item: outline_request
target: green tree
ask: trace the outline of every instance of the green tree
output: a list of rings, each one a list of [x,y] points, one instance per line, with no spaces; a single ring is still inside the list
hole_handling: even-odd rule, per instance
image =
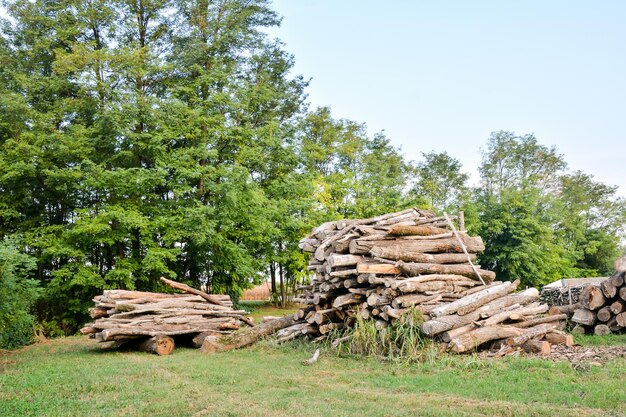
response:
[[[0,349],[13,349],[31,343],[34,337],[34,318],[31,312],[31,308],[36,301],[39,293],[36,281],[27,278],[31,271],[35,268],[36,264],[34,259],[20,252],[12,240],[0,240],[0,301],[0,345]]]
[[[440,212],[447,211],[457,211],[467,198],[469,190],[467,183],[469,176],[461,171],[462,167],[461,163],[457,160],[451,157],[445,152],[440,153],[432,152],[427,153],[422,153],[423,160],[417,163],[415,168],[416,174],[415,187],[413,191],[416,195],[426,200],[431,207]]]

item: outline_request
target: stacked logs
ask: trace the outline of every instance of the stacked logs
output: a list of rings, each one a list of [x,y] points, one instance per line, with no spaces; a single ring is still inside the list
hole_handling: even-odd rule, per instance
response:
[[[162,278],[167,284],[186,291],[193,294],[173,294],[118,290],[107,290],[93,299],[95,306],[88,311],[95,322],[86,324],[81,330],[81,334],[87,334],[96,341],[104,343],[109,347],[128,345],[137,349],[164,355],[171,353],[175,346],[174,338],[184,338],[196,347],[200,347],[206,337],[229,333],[241,327],[243,323],[252,324],[245,316],[247,311],[233,309],[229,295],[206,294],[185,285]]]
[[[549,354],[551,344],[573,344],[572,338],[560,332],[559,329],[566,318],[565,314],[546,315],[549,308],[546,304],[538,303],[539,293],[534,287],[514,294],[519,284],[517,280],[513,282],[495,283],[475,293],[434,309],[430,311],[430,319],[422,325],[422,330],[427,336],[436,337],[448,344],[448,350],[458,353],[467,352],[489,342],[503,354],[511,353],[521,348],[528,352]]]
[[[556,311],[573,314],[571,319],[576,325],[572,331],[576,333],[593,333],[597,335],[604,335],[626,331],[626,271],[617,270],[615,274],[598,285],[589,285],[582,290],[577,304],[552,308]]]
[[[301,296],[294,300],[308,306],[295,313],[294,318],[300,322],[281,331],[278,340],[288,340],[303,334],[322,340],[333,330],[350,327],[356,318],[375,320],[376,327],[382,329],[414,308],[432,318],[423,324],[423,332],[431,337],[440,336],[454,352],[465,352],[489,341],[505,339],[511,347],[536,343],[538,338],[554,331],[564,316],[544,316],[549,307],[536,302],[539,295],[535,288],[518,294],[512,294],[520,282],[494,282],[495,274],[473,264],[477,253],[485,249],[480,237],[470,237],[464,230],[463,215],[438,217],[432,212],[416,209],[409,209],[404,211],[361,220],[346,220],[324,223],[299,243],[302,250],[313,253],[308,269],[315,274],[310,285],[300,287]],[[458,220],[458,231],[452,220]]]

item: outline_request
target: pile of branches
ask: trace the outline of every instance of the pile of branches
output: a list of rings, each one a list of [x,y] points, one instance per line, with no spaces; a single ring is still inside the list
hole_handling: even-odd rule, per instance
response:
[[[106,347],[118,347],[126,345],[142,350],[163,355],[171,353],[175,346],[175,338],[184,339],[199,348],[206,337],[230,333],[239,328],[244,324],[255,325],[245,316],[247,312],[243,310],[234,310],[229,296],[208,294],[171,280],[160,278],[164,283],[190,294],[173,294],[118,290],[107,290],[93,299],[95,306],[89,310],[90,316],[96,320],[85,325],[81,330],[81,334],[87,334],[98,342],[107,343]]]
[[[294,301],[307,305],[293,316],[299,322],[282,330],[278,336],[281,341],[304,335],[320,340],[328,337],[332,330],[351,327],[358,318],[375,320],[377,329],[383,329],[415,308],[428,318],[421,327],[424,334],[447,341],[451,351],[465,352],[491,341],[498,341],[508,349],[523,346],[532,351],[549,349],[549,342],[539,340],[548,336],[553,342],[571,343],[571,340],[556,332],[557,327],[562,327],[563,314],[547,316],[548,306],[537,302],[539,294],[536,288],[513,294],[520,282],[495,282],[495,273],[482,269],[473,263],[484,246],[480,237],[471,237],[465,232],[462,215],[437,217],[433,212],[416,209],[407,210],[367,219],[328,222],[313,230],[312,234],[300,241],[300,248],[313,254],[308,267],[315,275],[310,285],[300,287],[301,295]],[[458,228],[454,225],[453,220],[458,220]]]
[[[597,335],[604,335],[626,331],[626,257],[619,259],[616,263],[616,272],[609,278],[598,285],[589,285],[581,292],[578,303],[566,306],[552,308],[552,310],[572,315],[571,319],[576,325],[572,331],[576,333],[593,333]]]

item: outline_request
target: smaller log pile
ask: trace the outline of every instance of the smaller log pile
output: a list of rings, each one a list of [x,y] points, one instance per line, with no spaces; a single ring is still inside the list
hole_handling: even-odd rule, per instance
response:
[[[422,330],[427,336],[436,337],[448,344],[448,348],[451,352],[464,353],[491,342],[491,347],[499,349],[500,354],[508,354],[520,349],[533,353],[550,354],[551,344],[573,344],[573,338],[560,332],[566,318],[565,314],[546,315],[549,308],[546,304],[538,303],[539,293],[534,287],[517,293],[513,293],[520,283],[516,281],[493,284],[487,288],[430,311],[431,318],[422,325]]]
[[[184,336],[196,347],[200,347],[206,337],[230,333],[240,328],[243,323],[254,325],[246,316],[246,311],[232,309],[233,305],[228,295],[207,294],[180,283],[162,278],[164,283],[192,294],[173,294],[120,290],[107,290],[93,299],[95,306],[88,311],[95,322],[86,324],[81,330],[81,334],[87,334],[98,342],[108,342],[107,347],[118,347],[124,345],[129,345],[140,350],[165,355],[171,353],[175,346],[174,338]]]
[[[612,276],[598,285],[590,285],[584,288],[579,297],[579,303],[566,306],[552,308],[553,312],[561,312],[572,315],[571,319],[576,325],[572,331],[574,333],[592,333],[599,335],[622,332],[626,331],[626,256],[615,262],[616,271]]]
[[[449,344],[449,349],[457,353],[465,352],[491,341],[503,341],[509,347],[523,346],[532,351],[549,349],[550,343],[571,343],[571,339],[555,332],[566,315],[547,316],[548,305],[538,303],[539,293],[535,288],[513,294],[520,282],[494,282],[495,274],[472,264],[484,246],[480,237],[470,237],[464,229],[462,212],[457,218],[459,227],[458,233],[450,216],[436,217],[434,213],[424,210],[411,209],[368,219],[328,222],[313,230],[311,235],[300,241],[300,248],[313,254],[308,269],[316,273],[310,285],[300,287],[301,296],[294,301],[308,305],[295,313],[296,324],[281,330],[277,337],[280,342],[304,335],[321,340],[334,330],[351,326],[357,317],[375,320],[377,328],[382,329],[414,308],[431,318],[421,326],[426,335],[440,338]]]

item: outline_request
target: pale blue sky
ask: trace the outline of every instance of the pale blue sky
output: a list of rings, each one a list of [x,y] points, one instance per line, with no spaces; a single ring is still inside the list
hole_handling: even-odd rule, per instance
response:
[[[335,116],[367,123],[371,133],[383,130],[396,146],[401,146],[408,159],[419,159],[421,151],[446,151],[461,162],[476,179],[475,167],[480,161],[479,147],[483,146],[492,131],[507,130],[520,134],[534,133],[542,144],[558,146],[572,169],[581,169],[608,184],[620,186],[620,194],[626,195],[626,1],[454,1],[274,0],[274,8],[284,17],[282,27],[271,33],[283,40],[296,59],[295,72],[313,78],[307,93],[313,106],[330,105]]]

